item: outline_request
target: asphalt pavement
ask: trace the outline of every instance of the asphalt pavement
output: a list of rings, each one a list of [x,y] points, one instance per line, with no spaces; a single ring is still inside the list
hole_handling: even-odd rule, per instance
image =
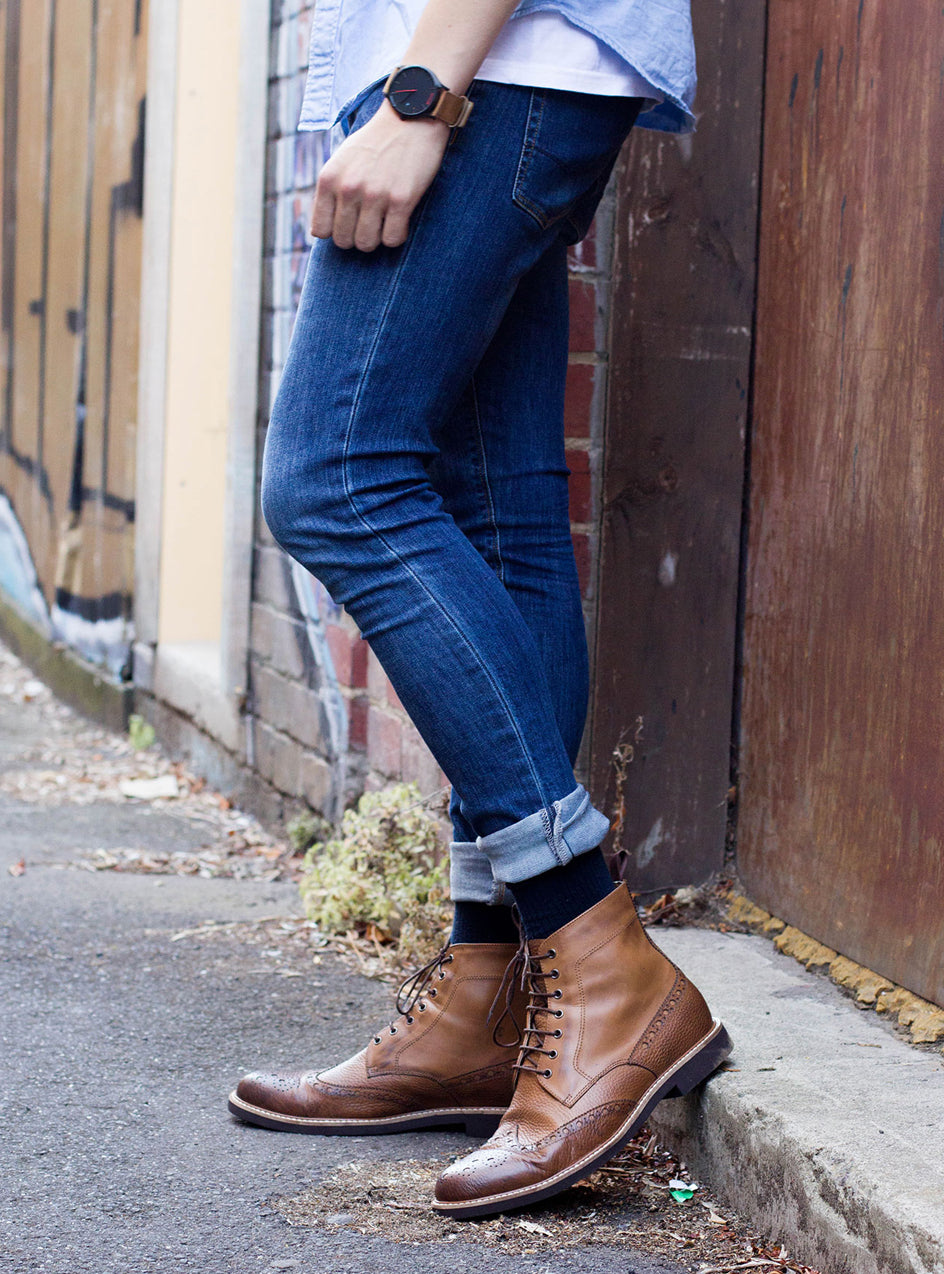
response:
[[[3,1129],[0,1144],[0,1266],[4,1274],[170,1274],[193,1270],[216,1274],[432,1271],[540,1274],[551,1271],[669,1274],[693,1267],[639,1255],[623,1244],[578,1246],[561,1252],[529,1255],[482,1246],[472,1233],[427,1243],[357,1232],[340,1218],[321,1228],[289,1226],[272,1201],[311,1189],[353,1163],[445,1162],[474,1144],[458,1130],[372,1138],[324,1138],[271,1133],[236,1122],[225,1110],[228,1091],[243,1070],[266,1064],[331,1064],[362,1046],[368,1031],[391,1016],[390,989],[361,975],[328,953],[309,975],[251,938],[261,918],[300,913],[294,884],[85,870],[75,865],[83,854],[138,844],[186,850],[199,846],[206,827],[144,803],[38,801],[0,794],[0,979]],[[0,701],[0,771],[9,770],[47,736],[48,707]]]
[[[285,866],[273,838],[189,780],[172,800],[126,799],[121,783],[138,770],[173,786],[171,762],[152,753],[137,756],[126,739],[84,727],[0,651],[0,1100],[0,1271],[4,1274],[165,1274],[189,1270],[234,1274],[404,1271],[667,1274],[758,1268],[756,1252],[789,1247],[791,1270],[801,1261],[825,1274],[944,1274],[944,1060],[939,1047],[915,1048],[894,1032],[886,1017],[859,1010],[832,982],[777,951],[765,937],[695,928],[656,930],[655,938],[698,984],[735,1039],[730,1065],[693,1096],[661,1104],[650,1123],[703,1184],[691,1207],[659,1212],[659,1182],[647,1196],[635,1169],[598,1212],[592,1188],[582,1205],[561,1198],[518,1218],[482,1223],[430,1223],[427,1188],[440,1168],[474,1144],[457,1130],[368,1138],[323,1138],[273,1133],[238,1123],[226,1111],[226,1094],[243,1070],[276,1065],[327,1066],[352,1053],[392,1014],[390,990],[337,957],[292,937],[300,908],[296,885],[264,877]],[[714,1234],[729,1234],[723,1260],[716,1259],[689,1231],[723,1205],[731,1210]],[[736,1213],[762,1236],[752,1247]],[[222,869],[254,878],[203,878]]]

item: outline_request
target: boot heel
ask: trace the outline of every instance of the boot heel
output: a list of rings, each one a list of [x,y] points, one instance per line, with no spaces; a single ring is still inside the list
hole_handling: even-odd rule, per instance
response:
[[[711,1075],[724,1061],[732,1051],[732,1041],[723,1025],[716,1035],[674,1075],[671,1088],[664,1093],[665,1098],[685,1096]]]
[[[496,1131],[501,1119],[501,1114],[469,1114],[463,1118],[464,1127],[467,1135],[473,1137],[488,1138]]]

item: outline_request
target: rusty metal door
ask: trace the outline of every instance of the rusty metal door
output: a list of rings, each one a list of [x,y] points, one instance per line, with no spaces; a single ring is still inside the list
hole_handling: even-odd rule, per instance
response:
[[[764,46],[764,6],[696,0],[693,6],[699,71],[698,130],[689,138],[634,134],[619,181],[609,396],[602,504],[600,595],[591,754],[592,784],[596,800],[621,823],[610,842],[623,874],[634,888],[647,890],[704,880],[723,866],[729,774],[745,431],[755,285],[755,251]]]
[[[747,588],[739,867],[752,897],[832,947],[944,1006],[944,235],[944,92],[944,12],[929,0],[916,0],[906,12],[868,0],[770,0]]]

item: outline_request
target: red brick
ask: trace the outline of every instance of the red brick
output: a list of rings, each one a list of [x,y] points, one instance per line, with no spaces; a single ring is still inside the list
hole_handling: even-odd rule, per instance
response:
[[[573,363],[568,368],[566,384],[564,414],[566,436],[586,438],[590,436],[591,412],[595,381],[596,369],[592,364]]]
[[[402,758],[401,754],[402,734],[402,723],[398,718],[372,704],[368,708],[367,735],[367,754],[368,762],[372,768],[389,777],[399,777],[401,772]]]
[[[596,351],[595,325],[597,313],[595,288],[593,283],[571,277],[569,286],[570,306],[570,351],[575,352],[591,353]]]
[[[583,532],[577,532],[572,536],[580,586],[581,596],[589,597],[591,581],[590,574],[591,560],[589,536]]]
[[[349,724],[348,726],[350,746],[360,749],[366,749],[368,740],[368,709],[369,705],[366,696],[358,696],[349,700],[348,711]]]
[[[351,664],[352,674],[351,686],[359,689],[368,687],[368,665],[369,645],[359,634],[353,643]]]
[[[404,731],[402,743],[402,774],[405,781],[415,782],[424,796],[431,796],[445,785],[446,780],[437,763],[414,727],[408,726]]]
[[[340,624],[329,622],[325,624],[325,635],[338,680],[343,686],[350,687],[363,685],[366,679],[366,661],[357,652],[357,645],[364,644],[359,636]],[[359,681],[358,676],[360,662],[365,665]]]
[[[570,449],[566,453],[567,465],[571,472],[568,483],[570,516],[571,522],[584,523],[590,521],[592,506],[591,477],[589,462],[589,454],[584,450]]]

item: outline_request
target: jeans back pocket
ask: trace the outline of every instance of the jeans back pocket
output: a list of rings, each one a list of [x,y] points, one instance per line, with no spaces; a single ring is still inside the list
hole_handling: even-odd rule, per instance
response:
[[[641,109],[642,99],[595,95],[562,90],[533,88],[513,191],[513,202],[544,228],[563,221],[562,232],[568,242],[575,242],[586,233],[622,145]]]

